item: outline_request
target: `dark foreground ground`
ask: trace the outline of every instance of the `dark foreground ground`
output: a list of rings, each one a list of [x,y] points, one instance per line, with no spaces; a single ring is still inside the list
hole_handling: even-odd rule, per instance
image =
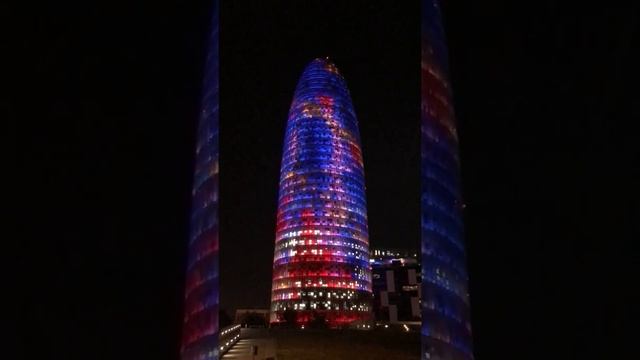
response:
[[[381,329],[368,331],[348,330],[300,330],[270,329],[268,334],[276,340],[277,360],[358,360],[362,359],[371,360],[420,360],[420,337],[418,332],[405,332]]]

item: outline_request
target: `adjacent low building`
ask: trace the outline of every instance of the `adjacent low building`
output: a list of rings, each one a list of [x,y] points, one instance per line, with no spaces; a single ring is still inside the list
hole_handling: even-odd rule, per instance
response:
[[[270,314],[270,309],[237,309],[235,313],[235,317],[234,324],[238,324],[244,327],[261,326],[266,326],[269,324]]]
[[[420,294],[421,274],[421,265],[417,256],[417,252],[411,252],[407,250],[389,249],[373,249],[370,253],[370,263],[372,267],[373,307],[374,316],[377,323],[388,323],[393,324],[404,323],[408,324],[421,322]]]

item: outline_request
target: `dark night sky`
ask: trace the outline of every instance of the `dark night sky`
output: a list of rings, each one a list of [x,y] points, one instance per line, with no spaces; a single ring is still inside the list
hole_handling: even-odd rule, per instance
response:
[[[295,87],[304,67],[314,58],[330,56],[347,81],[359,122],[365,163],[370,239],[371,245],[406,248],[419,252],[420,245],[419,121],[420,85],[420,43],[419,2],[406,2],[402,5],[367,1],[353,1],[334,6],[312,6],[303,2],[291,2],[289,7],[275,8],[267,3],[257,7],[252,1],[225,2],[221,10],[221,143],[220,182],[221,220],[221,307],[233,315],[236,308],[269,308],[279,175],[285,125]],[[308,13],[315,13],[320,21],[310,21]]]
[[[1,97],[3,117],[11,120],[8,133],[16,142],[13,153],[22,197],[14,208],[18,236],[4,234],[18,263],[9,274],[18,287],[6,295],[18,303],[5,311],[17,325],[9,327],[22,354],[16,359],[178,359],[195,122],[198,114],[210,8],[209,1],[129,2],[125,5],[111,2],[89,2],[80,7],[57,3],[32,7],[15,22],[5,59],[10,61],[9,97]],[[631,335],[637,333],[637,272],[640,256],[630,245],[639,237],[638,153],[633,125],[640,117],[636,99],[638,31],[639,8],[607,8],[605,4],[573,6],[540,1],[531,4],[509,1],[452,2],[443,3],[450,54],[455,103],[459,122],[475,350],[478,359],[611,358],[632,348]],[[295,84],[306,61],[317,55],[331,55],[348,80],[363,134],[369,196],[390,186],[374,177],[385,158],[398,159],[399,146],[390,146],[388,156],[374,146],[402,138],[413,112],[390,105],[414,101],[389,88],[395,82],[411,85],[414,70],[406,66],[414,38],[404,38],[405,44],[391,44],[412,27],[412,12],[400,18],[389,1],[383,15],[369,15],[370,6],[336,17],[312,19],[310,10],[301,16],[271,8],[234,9],[233,23],[221,18],[224,35],[238,39],[223,45],[222,66],[241,67],[257,78],[223,73],[222,104],[240,102],[241,106],[220,112],[261,128],[249,130],[244,138],[235,124],[222,123],[222,142],[221,177],[222,195],[247,184],[252,190],[238,198],[239,206],[255,200],[255,212],[274,213],[277,166],[263,160],[280,158],[283,124]],[[332,46],[329,35],[312,50],[302,32],[290,31],[277,39],[268,35],[287,24],[341,20],[351,29]],[[250,236],[270,252],[274,221],[266,217],[255,224],[245,222],[236,242]],[[265,174],[248,178],[250,164],[226,164],[252,154],[225,149],[250,142],[264,151],[246,160],[260,165]],[[371,229],[372,242],[392,242],[388,222]],[[372,37],[358,51],[346,51],[343,45],[366,31]],[[254,38],[255,27],[273,17],[283,19]],[[369,59],[376,52],[396,73],[367,73],[380,67],[381,59]],[[259,252],[246,250],[247,260],[266,267]],[[252,102],[265,97],[281,98],[257,109]],[[370,219],[398,215],[370,208]],[[387,122],[398,125],[384,133],[375,127]],[[252,275],[244,272],[237,280],[248,286]],[[383,85],[368,90],[372,75]],[[233,226],[233,211],[221,228]],[[412,162],[410,154],[394,167]],[[339,9],[341,1],[322,2]],[[234,99],[232,89],[247,96]],[[401,237],[411,238],[408,227]],[[13,124],[28,127],[24,133]]]

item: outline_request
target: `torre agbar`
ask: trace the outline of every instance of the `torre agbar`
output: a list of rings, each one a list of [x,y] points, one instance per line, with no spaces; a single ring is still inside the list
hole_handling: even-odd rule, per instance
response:
[[[421,84],[422,88],[421,121],[422,139],[421,143],[422,237],[422,358],[433,360],[473,360],[466,262],[463,236],[462,211],[463,205],[461,197],[459,172],[458,141],[453,110],[450,84],[448,79],[447,52],[439,7],[436,0],[422,0],[422,37]]]
[[[363,160],[357,121],[345,80],[328,59],[315,59],[305,69],[298,83],[288,117],[281,167],[272,289],[271,322],[285,321],[284,310],[294,311],[297,325],[303,326],[317,316],[325,318],[330,327],[339,327],[355,321],[368,321],[371,317],[371,271],[368,252],[368,235]]]
[[[218,359],[218,218],[218,82],[218,14],[217,1],[214,1],[213,8],[212,30],[210,38],[203,90],[202,108],[198,125],[195,168],[192,198],[191,231],[188,246],[188,252],[181,356],[182,360],[207,360]]]

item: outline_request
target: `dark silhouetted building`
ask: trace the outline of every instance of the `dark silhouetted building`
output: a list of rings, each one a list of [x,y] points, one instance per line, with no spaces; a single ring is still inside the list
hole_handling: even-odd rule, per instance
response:
[[[181,359],[188,360],[218,359],[218,345],[218,300],[219,296],[218,285],[218,128],[219,124],[218,111],[218,15],[217,0],[213,7],[214,11],[204,83],[204,91],[197,135],[195,168],[192,198],[191,231],[188,244],[188,254],[184,311],[184,320]]]
[[[239,324],[244,327],[261,326],[266,326],[269,324],[270,314],[270,309],[237,309],[235,315],[235,319],[234,323]]]
[[[334,65],[327,59],[315,59],[305,69],[298,83],[288,117],[281,167],[272,289],[271,322],[282,322],[285,309],[295,310],[297,324],[304,325],[317,316],[325,317],[331,328],[371,318],[371,274],[369,262],[368,235],[363,161],[357,120],[345,81]]]
[[[373,249],[371,253],[371,257],[373,292],[373,310],[376,323],[415,323],[421,321],[420,296],[421,268],[416,252],[410,252],[405,250]]]
[[[422,329],[423,359],[462,360],[473,359],[469,305],[468,282],[463,234],[461,187],[459,173],[458,142],[450,85],[448,78],[447,53],[439,8],[436,0],[422,0],[422,46],[421,77],[422,95],[421,118],[422,142],[421,146],[422,232]]]

